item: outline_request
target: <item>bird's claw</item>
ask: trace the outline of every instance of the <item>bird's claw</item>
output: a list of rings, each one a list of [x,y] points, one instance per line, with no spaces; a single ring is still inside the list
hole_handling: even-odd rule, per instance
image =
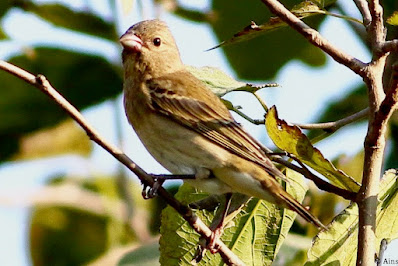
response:
[[[165,180],[164,179],[160,179],[157,177],[153,175],[152,176],[152,177],[154,181],[153,185],[151,186],[147,184],[143,184],[143,186],[142,195],[144,199],[150,199],[156,197],[158,194],[158,189],[161,187]]]

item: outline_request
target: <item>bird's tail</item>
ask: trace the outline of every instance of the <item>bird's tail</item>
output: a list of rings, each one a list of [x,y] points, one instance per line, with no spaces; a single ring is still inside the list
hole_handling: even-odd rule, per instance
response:
[[[296,212],[307,221],[310,222],[319,228],[324,229],[326,229],[326,227],[313,215],[301,204],[296,200],[289,194],[286,191],[285,193],[281,193],[280,196],[284,199],[284,203],[288,205],[289,209],[290,209]]]

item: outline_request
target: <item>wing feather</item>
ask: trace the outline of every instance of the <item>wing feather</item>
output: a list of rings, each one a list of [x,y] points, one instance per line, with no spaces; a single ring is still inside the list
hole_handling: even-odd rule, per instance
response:
[[[200,82],[189,76],[189,79],[184,79],[180,77],[184,75],[190,75],[186,72],[183,72],[161,78],[151,79],[146,82],[147,88],[151,97],[152,108],[156,110],[189,128],[199,133],[215,143],[237,155],[238,155],[259,165],[273,176],[277,176],[285,179],[285,176],[277,169],[260,148],[261,144],[248,134],[240,124],[236,122],[222,102],[214,95]],[[211,106],[194,94],[190,93],[186,90],[191,86],[198,86],[195,91],[198,91],[206,97],[211,97]],[[170,86],[174,89],[169,91]]]

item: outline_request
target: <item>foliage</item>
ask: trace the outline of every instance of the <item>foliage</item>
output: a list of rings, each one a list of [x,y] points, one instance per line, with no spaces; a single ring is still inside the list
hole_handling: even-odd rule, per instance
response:
[[[158,221],[163,204],[158,201],[149,203],[141,200],[138,186],[128,183],[134,197],[131,209],[139,214],[140,226],[130,224],[117,210],[126,208],[127,200],[119,196],[114,180],[122,180],[115,177],[84,180],[67,177],[52,183],[39,200],[34,200],[30,220],[30,251],[34,265],[68,265],[92,262],[92,265],[100,265],[110,258],[122,265],[151,265],[159,259],[163,265],[189,264],[195,254],[199,237],[170,206],[163,210],[159,251],[149,232],[156,234],[159,229]],[[287,168],[287,190],[299,200],[311,206],[311,211],[326,223],[334,217],[328,229],[318,234],[311,245],[315,229],[294,221],[295,213],[252,198],[225,230],[222,239],[247,265],[267,265],[273,263],[300,265],[307,261],[307,266],[339,262],[343,265],[351,265],[354,261],[357,226],[357,207],[353,203],[335,218],[334,208],[346,204],[335,195],[315,192],[311,185],[306,197],[306,185],[299,174]],[[274,78],[282,67],[296,59],[310,66],[320,68],[326,65],[326,56],[278,19],[273,17],[261,1],[243,1],[211,0],[210,10],[197,10],[178,5],[176,0],[156,0],[158,4],[163,6],[175,15],[191,21],[208,25],[213,31],[229,65],[240,79],[256,81]],[[0,162],[27,160],[72,153],[81,156],[90,156],[93,149],[82,131],[78,132],[62,111],[42,94],[7,73],[0,71],[1,90],[0,95]],[[99,55],[38,43],[9,56],[8,61],[35,74],[41,73],[78,109],[83,110],[119,96],[122,88],[121,65]],[[293,154],[303,162],[324,176],[331,184],[356,192],[360,187],[356,181],[362,172],[363,153],[330,162],[311,143],[312,137],[319,135],[319,130],[312,130],[306,135],[299,129],[278,118],[276,109],[270,109],[266,116],[265,123],[268,134],[278,148]],[[2,22],[14,9],[37,17],[60,30],[93,38],[115,46],[118,39],[116,7],[111,5],[114,18],[101,16],[94,10],[80,8],[76,9],[64,4],[18,1],[0,1],[0,18]],[[356,22],[345,13],[341,1],[311,1],[286,0],[282,2],[315,29],[319,29],[327,16],[338,13],[362,43],[367,45]],[[388,224],[396,218],[394,207],[397,193],[396,172],[388,170],[383,179],[379,201],[377,238],[397,238],[397,228]],[[334,121],[367,107],[366,87],[357,83],[338,99],[327,103],[318,115],[320,121]],[[221,97],[234,91],[245,91],[252,94],[264,86],[277,86],[273,84],[258,86],[236,80],[215,68],[194,68],[189,70],[200,79],[214,92]],[[397,37],[397,13],[398,5],[396,1],[383,1],[390,40]],[[177,197],[187,204],[206,196],[185,185],[178,190]],[[398,144],[398,121],[396,113],[391,120],[391,132],[388,137],[391,143]],[[207,253],[200,264],[222,265],[220,256]],[[398,167],[396,145],[392,145],[387,160],[388,167]],[[200,218],[210,224],[215,211],[196,211]],[[72,198],[71,191],[98,203],[87,207],[81,198]],[[0,41],[8,42],[13,34],[0,27]],[[231,110],[237,110],[233,103],[224,101]],[[140,235],[139,230],[148,231],[146,236]],[[329,209],[318,207],[320,202]],[[127,9],[130,1],[123,1]],[[303,251],[309,249],[309,258]],[[148,230],[148,224],[154,225]]]

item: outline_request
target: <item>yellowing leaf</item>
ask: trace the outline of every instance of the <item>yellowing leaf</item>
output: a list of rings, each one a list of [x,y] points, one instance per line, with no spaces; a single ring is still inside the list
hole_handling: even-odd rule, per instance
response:
[[[393,25],[398,26],[398,11],[396,11],[388,18],[387,18],[386,22],[391,25]]]
[[[358,228],[358,209],[357,204],[353,203],[336,217],[329,227],[327,231],[320,232],[316,237],[311,248],[308,252],[309,259],[305,266],[316,265],[355,265],[356,261],[356,257]],[[398,211],[396,207],[398,203],[397,191],[398,193],[397,170],[391,169],[386,172],[380,184],[380,192],[378,198],[378,202],[376,222],[377,227],[376,232],[376,247],[379,248],[382,239],[392,240],[398,238]]]
[[[276,107],[272,107],[267,114],[265,123],[268,134],[277,147],[294,155],[301,161],[326,177],[330,182],[339,187],[352,191],[357,192],[360,186],[355,180],[337,168],[328,160],[327,160],[317,148],[313,147],[310,141],[301,131],[297,126],[288,125],[285,121],[278,118]]]

